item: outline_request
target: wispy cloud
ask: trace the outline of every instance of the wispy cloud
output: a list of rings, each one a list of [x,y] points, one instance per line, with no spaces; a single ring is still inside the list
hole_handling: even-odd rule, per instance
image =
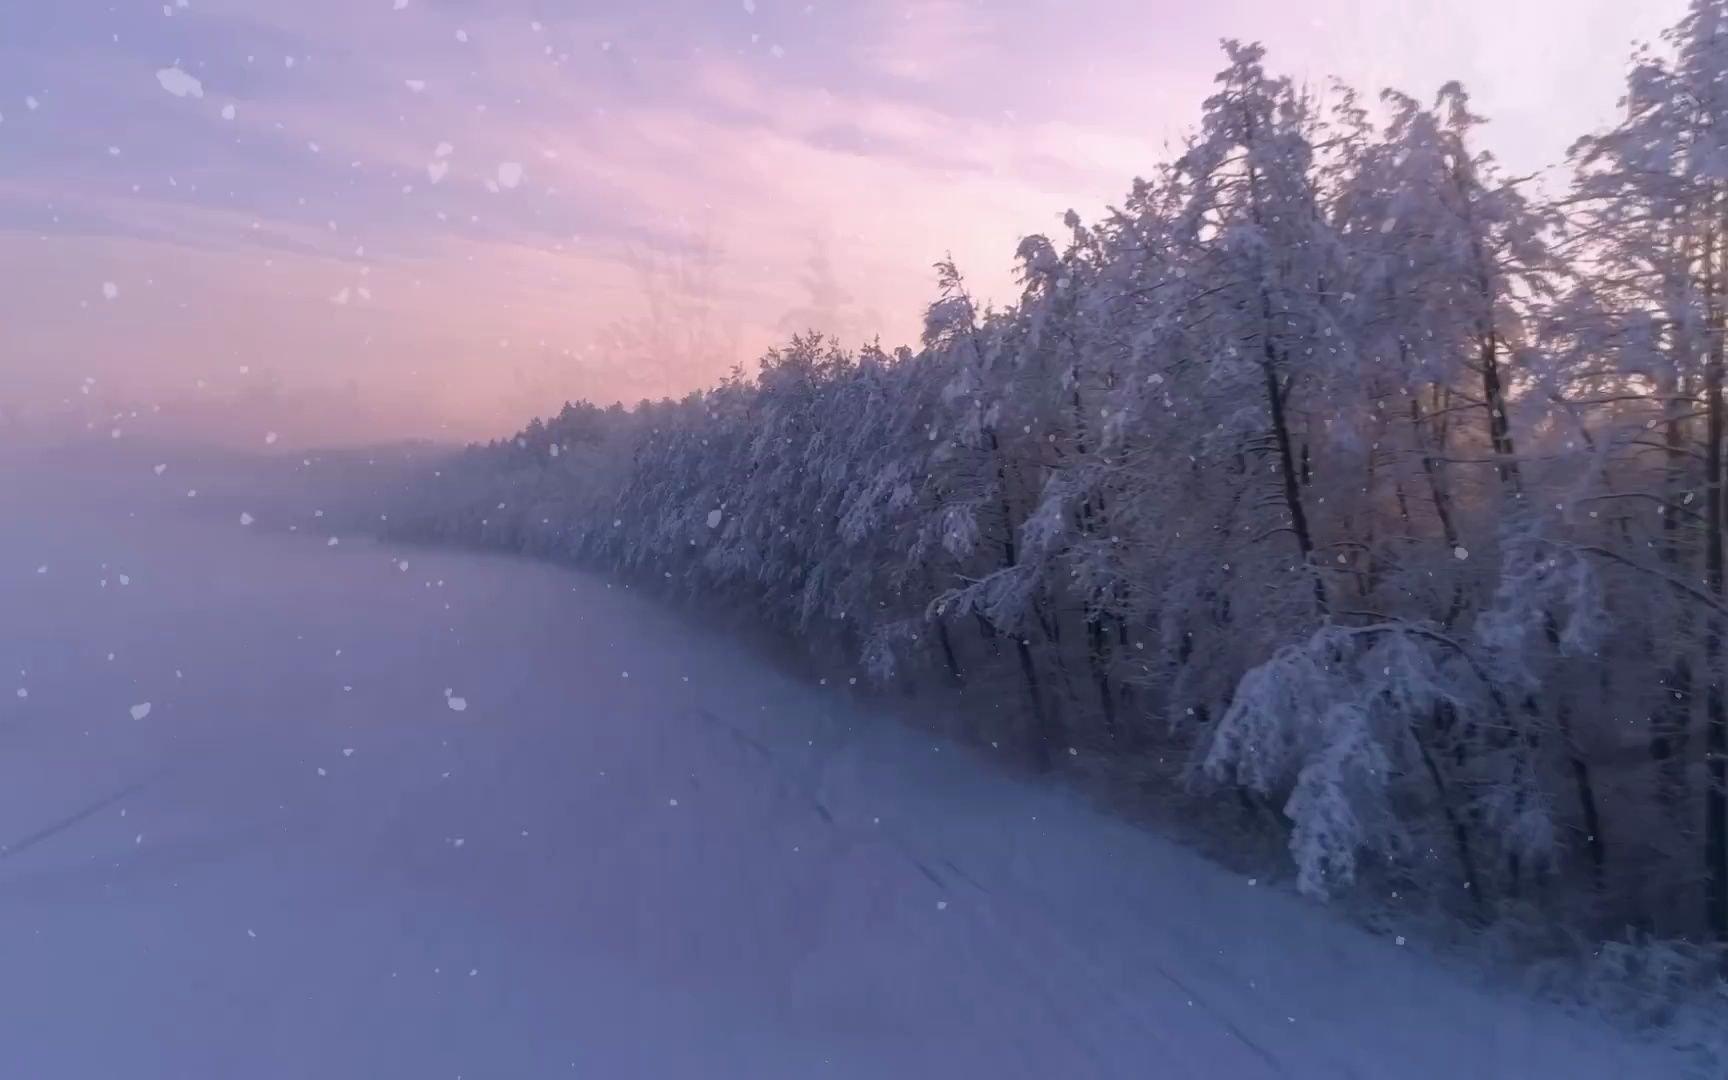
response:
[[[951,249],[987,293],[1009,296],[1008,258],[1020,233],[1051,228],[1070,205],[1093,214],[1118,195],[1196,115],[1223,35],[1265,36],[1292,70],[1437,82],[1438,61],[1394,40],[1400,18],[1423,18],[1454,33],[1456,53],[1501,5],[1471,0],[1448,15],[1360,9],[1342,0],[1294,13],[1230,0],[1203,9],[1130,0],[743,2],[675,1],[570,7],[532,0],[198,0],[110,7],[106,0],[66,0],[0,21],[0,276],[0,324],[18,328],[0,392],[63,399],[90,370],[143,400],[248,370],[273,370],[286,385],[415,403],[390,422],[477,435],[514,421],[532,395],[609,397],[643,390],[595,353],[619,320],[644,312],[639,264],[709,244],[722,254],[703,301],[737,349],[670,377],[688,385],[758,351],[811,309],[807,266],[819,245],[853,310],[831,315],[851,331],[913,337],[932,261]],[[1482,107],[1542,108],[1534,74],[1521,84],[1495,75]],[[172,66],[199,80],[202,96],[175,95],[156,78]],[[1494,67],[1505,45],[1484,39],[1472,65]],[[1611,104],[1615,71],[1602,71],[1599,92]]]

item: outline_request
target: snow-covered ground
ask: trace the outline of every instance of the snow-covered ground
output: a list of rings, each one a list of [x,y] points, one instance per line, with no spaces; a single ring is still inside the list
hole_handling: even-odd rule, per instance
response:
[[[731,642],[604,581],[529,562],[313,536],[314,519],[253,492],[188,466],[75,474],[0,465],[0,1076],[29,1080],[250,1078],[829,1077],[1658,1077],[1678,1074],[1678,1062],[1578,1018],[1481,987],[1393,940],[1370,937],[1324,912],[849,704],[843,689],[798,685]]]

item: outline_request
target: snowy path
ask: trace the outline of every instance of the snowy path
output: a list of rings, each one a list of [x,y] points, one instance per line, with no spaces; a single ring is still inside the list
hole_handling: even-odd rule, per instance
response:
[[[1055,795],[1031,789],[890,724],[850,712],[836,695],[790,682],[727,642],[605,583],[526,562],[285,534],[261,502],[249,527],[227,511],[185,515],[187,478],[141,470],[105,508],[88,492],[0,473],[0,927],[0,1075],[21,1080],[198,1078],[879,1077],[1654,1077],[1674,1074],[1674,1063],[1589,1025],[1469,986],[1414,954]]]

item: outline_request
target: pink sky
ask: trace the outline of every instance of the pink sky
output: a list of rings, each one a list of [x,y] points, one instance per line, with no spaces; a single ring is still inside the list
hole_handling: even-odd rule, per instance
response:
[[[1068,207],[1093,216],[1153,167],[1196,120],[1225,35],[1265,41],[1273,68],[1317,84],[1335,75],[1368,92],[1390,85],[1425,96],[1450,77],[1463,80],[1490,124],[1490,147],[1521,172],[1559,163],[1573,138],[1611,119],[1629,49],[1678,17],[1684,0],[1453,0],[1447,3],[1104,0],[647,0],[632,4],[588,0],[222,0],[59,0],[0,12],[0,430],[74,420],[127,434],[152,428],[283,446],[417,435],[466,438],[500,433],[568,398],[632,399],[704,384],[805,322],[893,344],[914,340],[933,261],[951,250],[984,294],[1008,298],[1008,261],[1020,235],[1054,229]],[[644,339],[651,301],[669,315]],[[818,252],[829,269],[820,289],[810,284]]]

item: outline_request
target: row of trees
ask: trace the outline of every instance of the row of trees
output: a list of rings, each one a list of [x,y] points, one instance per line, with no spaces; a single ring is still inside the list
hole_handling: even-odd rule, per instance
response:
[[[1388,91],[1373,108],[1342,87],[1317,98],[1265,70],[1260,47],[1234,43],[1193,138],[1103,220],[1020,242],[1017,303],[981,310],[954,264],[943,262],[920,348],[848,350],[819,334],[801,335],[711,389],[629,410],[578,405],[445,466],[417,513],[392,516],[406,531],[567,556],[733,607],[902,685],[953,684],[976,700],[976,732],[1051,768],[1076,748],[1115,762],[1177,762],[1186,780],[1223,789],[1286,832],[1302,888],[1325,894],[1363,875],[1448,896],[1486,915],[1515,903],[1607,926],[1728,936],[1728,708],[1724,695],[1724,313],[1728,300],[1728,0],[1696,0],[1661,52],[1635,57],[1620,125],[1576,144],[1569,191],[1539,200],[1477,147],[1478,118],[1455,83],[1429,103]]]

